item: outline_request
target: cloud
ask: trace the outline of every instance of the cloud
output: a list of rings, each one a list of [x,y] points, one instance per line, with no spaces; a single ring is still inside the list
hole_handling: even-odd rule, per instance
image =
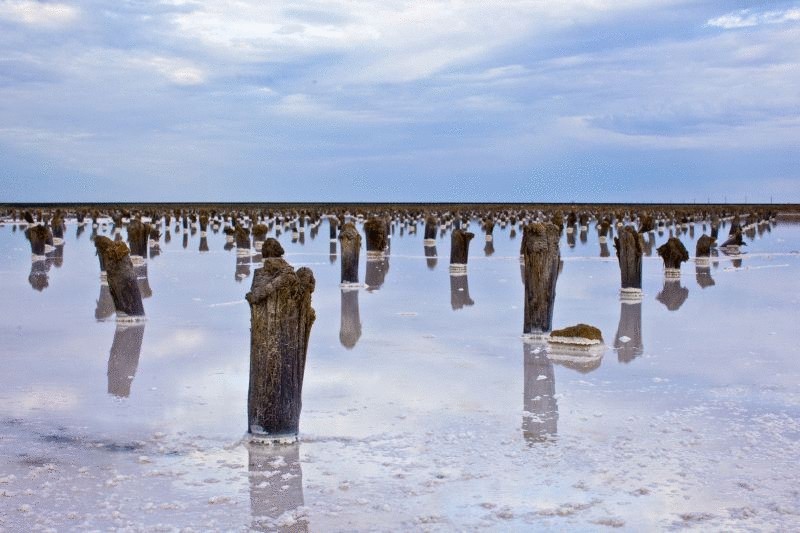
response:
[[[206,81],[206,73],[201,69],[184,60],[157,56],[146,58],[135,58],[130,60],[130,65],[152,70],[160,74],[169,81],[177,85],[200,85]]]
[[[724,29],[734,29],[758,26],[765,24],[779,24],[789,22],[800,22],[800,8],[791,8],[784,10],[779,10],[759,12],[755,12],[749,9],[745,9],[720,16],[707,21],[707,26],[718,27]]]
[[[44,2],[29,0],[6,0],[0,3],[0,19],[3,19],[35,27],[48,28],[56,28],[68,25],[77,19],[80,12],[78,8],[64,3]]]

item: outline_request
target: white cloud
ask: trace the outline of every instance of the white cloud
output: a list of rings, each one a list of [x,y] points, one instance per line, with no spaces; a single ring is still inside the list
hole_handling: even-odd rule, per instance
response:
[[[136,66],[155,71],[172,83],[179,85],[198,85],[206,82],[206,73],[201,69],[191,64],[184,60],[157,56],[146,58],[135,58],[130,60],[131,65]]]
[[[54,28],[68,25],[77,19],[80,11],[76,7],[61,3],[42,2],[29,0],[7,0],[0,3],[0,18],[37,27]]]
[[[778,24],[788,22],[800,22],[800,8],[789,8],[791,9],[760,12],[754,12],[750,9],[746,9],[730,13],[708,20],[706,25],[725,29],[733,29],[757,26],[764,24]]]

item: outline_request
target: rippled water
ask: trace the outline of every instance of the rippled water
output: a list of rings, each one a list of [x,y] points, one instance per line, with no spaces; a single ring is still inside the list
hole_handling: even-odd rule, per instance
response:
[[[538,529],[595,530],[599,528],[796,529],[800,526],[800,465],[800,353],[797,321],[800,299],[800,226],[780,222],[757,233],[737,259],[720,254],[706,271],[685,263],[680,281],[665,281],[658,256],[645,257],[642,304],[621,304],[614,246],[603,249],[593,228],[560,245],[564,264],[558,283],[553,324],[557,328],[584,322],[601,328],[607,349],[599,360],[572,356],[522,341],[523,289],[518,252],[522,235],[497,226],[491,251],[474,221],[468,277],[449,276],[449,234],[437,239],[438,258],[425,257],[422,234],[394,233],[386,263],[367,263],[362,249],[360,277],[371,286],[352,292],[339,290],[339,260],[329,242],[327,222],[294,243],[289,232],[279,236],[291,264],[310,266],[318,280],[312,302],[318,317],[312,331],[305,379],[299,444],[266,449],[244,445],[249,358],[249,309],[244,300],[256,266],[225,249],[225,235],[209,231],[205,253],[199,235],[173,231],[147,263],[147,279],[141,282],[148,321],[141,326],[118,326],[101,283],[89,227],[81,234],[72,220],[60,255],[34,273],[23,229],[0,224],[0,530],[73,529],[377,530]],[[691,253],[704,228],[699,224],[681,236]],[[669,233],[655,234],[654,247],[666,241]]]

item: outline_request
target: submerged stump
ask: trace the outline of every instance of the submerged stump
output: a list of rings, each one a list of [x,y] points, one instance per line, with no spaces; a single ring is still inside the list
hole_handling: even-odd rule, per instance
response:
[[[297,434],[301,409],[302,386],[310,331],[315,319],[315,313],[311,305],[311,295],[316,284],[312,271],[305,266],[295,270],[281,257],[265,257],[263,268],[256,270],[250,292],[246,295],[251,311],[250,379],[248,397],[248,432],[270,439],[294,438]]]
[[[668,241],[657,249],[658,254],[663,259],[666,277],[679,277],[681,263],[688,261],[689,257],[688,252],[682,242],[677,237],[670,237]]]
[[[541,335],[551,330],[556,284],[559,272],[560,257],[559,242],[560,233],[557,226],[547,223],[532,223],[524,227],[523,243],[525,300],[523,334]]]
[[[116,311],[118,319],[134,318],[143,318],[145,314],[142,302],[142,297],[137,280],[137,276],[131,260],[128,247],[121,241],[112,241],[106,237],[97,237],[94,242],[106,273],[106,278]]]
[[[626,226],[619,232],[619,236],[614,238],[614,243],[620,268],[621,278],[621,294],[624,296],[629,296],[634,298],[641,297],[642,279],[642,259],[644,243],[641,235],[632,226]]]
[[[347,223],[342,226],[339,236],[341,251],[341,284],[358,284],[358,270],[361,240],[361,236],[353,223]]]

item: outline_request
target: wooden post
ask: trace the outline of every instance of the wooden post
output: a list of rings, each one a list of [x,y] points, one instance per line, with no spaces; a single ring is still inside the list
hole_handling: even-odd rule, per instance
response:
[[[105,268],[107,281],[117,314],[117,319],[121,320],[143,318],[145,314],[142,302],[142,298],[128,248],[123,241],[113,241],[103,236],[95,238],[95,244],[98,254],[102,256],[102,263]]]
[[[555,395],[555,377],[553,365],[547,355],[545,346],[523,342],[524,368],[523,415],[522,426],[523,436],[528,443],[535,443],[547,441],[550,437],[557,434],[558,414],[558,407]]]
[[[372,216],[364,225],[364,230],[366,238],[367,262],[372,258],[378,258],[383,255],[388,244],[387,229],[385,221]]]
[[[295,271],[282,257],[266,257],[262,268],[256,270],[251,289],[246,296],[251,312],[250,380],[248,398],[248,432],[272,440],[297,437],[301,408],[302,386],[310,332],[316,315],[311,305],[311,295],[316,284],[312,271],[304,266]]]
[[[430,215],[425,218],[424,240],[426,245],[435,245],[436,237],[437,223],[436,218]]]
[[[474,234],[460,229],[454,229],[451,234],[450,272],[466,272],[468,260],[469,243],[474,238]]]
[[[144,224],[139,221],[134,219],[129,222],[128,227],[128,241],[130,248],[130,254],[134,263],[141,263],[147,256],[147,249],[149,233],[149,225]],[[134,256],[138,259],[133,259]]]
[[[358,295],[359,290],[351,288],[341,288],[340,329],[339,337],[341,345],[350,350],[356,345],[362,334],[362,326],[360,318]]]
[[[145,325],[141,324],[117,324],[109,356],[107,373],[108,383],[108,393],[118,397],[129,397],[132,382],[138,367]]]
[[[32,258],[33,261],[44,261],[46,252],[46,244],[50,230],[46,226],[40,225],[35,225],[26,230],[26,234],[30,242]]]
[[[342,226],[339,236],[341,251],[341,283],[344,285],[351,284],[358,284],[358,270],[361,240],[361,236],[353,223],[347,223]]]
[[[559,231],[555,225],[547,223],[532,223],[524,227],[523,242],[523,251],[525,271],[525,304],[523,334],[532,335],[541,335],[548,332],[552,329],[552,320],[554,305],[556,284],[559,272],[560,255],[559,244]]]
[[[623,299],[620,303],[620,317],[615,339],[614,346],[618,356],[618,361],[624,363],[628,363],[637,357],[643,354],[642,329],[642,322],[641,313],[642,305],[641,301],[634,301]]]
[[[665,276],[670,277],[680,277],[680,267],[682,262],[688,261],[689,255],[685,247],[679,239],[675,237],[670,237],[668,241],[657,249],[658,254],[663,259],[665,271]]]
[[[631,226],[626,226],[619,232],[619,236],[614,238],[614,243],[621,273],[621,295],[624,297],[641,298],[642,292],[642,268],[643,240],[641,235]]]

